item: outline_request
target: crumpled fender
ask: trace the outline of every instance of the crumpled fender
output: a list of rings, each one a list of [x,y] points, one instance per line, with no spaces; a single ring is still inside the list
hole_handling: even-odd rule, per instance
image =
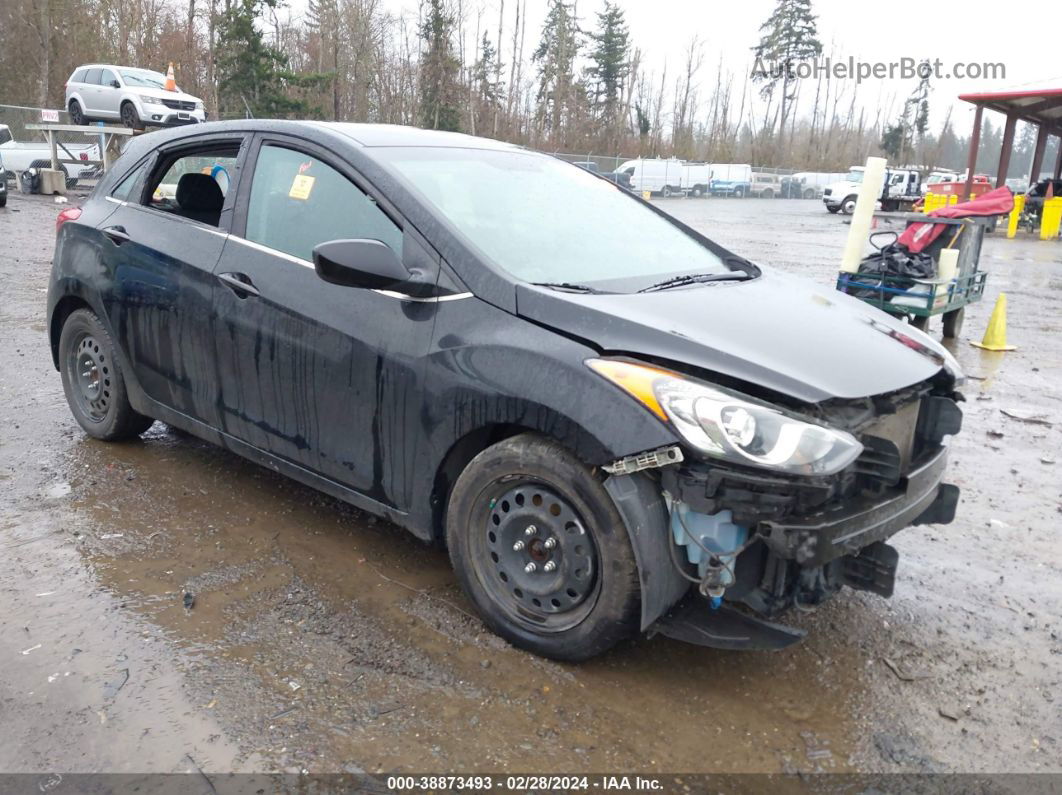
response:
[[[626,526],[637,562],[641,592],[641,630],[644,631],[683,597],[691,584],[675,570],[670,555],[669,516],[663,496],[658,485],[643,472],[627,475],[612,475],[604,483],[604,488],[612,498]]]

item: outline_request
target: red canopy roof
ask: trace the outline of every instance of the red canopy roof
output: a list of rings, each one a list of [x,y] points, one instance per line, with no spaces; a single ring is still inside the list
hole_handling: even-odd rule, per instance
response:
[[[994,110],[1007,115],[1013,114],[1026,121],[1044,125],[1052,132],[1062,134],[1062,87],[1057,88],[1016,90],[997,92],[962,94],[959,99]]]

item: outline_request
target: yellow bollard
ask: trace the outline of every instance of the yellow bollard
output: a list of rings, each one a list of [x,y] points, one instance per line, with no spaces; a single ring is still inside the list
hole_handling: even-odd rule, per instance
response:
[[[1044,201],[1041,216],[1041,221],[1040,240],[1052,240],[1058,237],[1062,223],[1062,196]]]
[[[991,351],[1009,351],[1016,350],[1016,346],[1008,345],[1006,341],[1006,293],[1000,293],[990,318],[983,340],[979,342],[970,341],[972,345]]]
[[[955,205],[959,203],[959,196],[956,194],[951,194],[948,198],[947,205]]]
[[[647,190],[643,190],[642,192],[642,196],[643,200],[648,201],[651,199],[651,191]]]
[[[937,208],[937,202],[938,194],[927,192],[924,198],[923,205],[923,213],[928,214]]]
[[[1015,238],[1019,220],[1024,208],[1025,198],[1025,194],[1020,194],[1014,196],[1014,206],[1009,216],[1007,235],[1008,240]]]

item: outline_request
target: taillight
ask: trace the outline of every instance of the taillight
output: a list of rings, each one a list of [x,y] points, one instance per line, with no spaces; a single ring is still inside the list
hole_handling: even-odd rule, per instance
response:
[[[62,210],[59,214],[56,221],[56,229],[57,233],[63,224],[68,221],[73,221],[79,219],[82,213],[81,208],[76,207],[73,207]]]

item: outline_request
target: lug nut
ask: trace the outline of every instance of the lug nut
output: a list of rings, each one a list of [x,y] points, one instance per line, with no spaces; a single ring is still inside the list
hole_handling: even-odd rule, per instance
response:
[[[527,563],[524,569],[526,573],[533,573],[537,570],[537,566],[535,562],[532,561]]]
[[[556,568],[556,562],[552,561],[547,561],[544,565],[544,571],[549,572],[553,572]]]
[[[534,535],[537,531],[536,525],[529,525],[525,530],[525,535],[530,537]]]
[[[547,549],[552,549],[556,547],[557,543],[556,539],[553,536],[544,542],[544,547]]]
[[[523,540],[517,540],[513,546],[513,551],[519,551],[524,549],[525,545]]]

